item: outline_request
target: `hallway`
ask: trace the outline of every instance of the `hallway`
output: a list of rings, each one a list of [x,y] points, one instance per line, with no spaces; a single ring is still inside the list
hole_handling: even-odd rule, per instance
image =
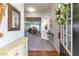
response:
[[[73,41],[72,39],[73,35],[71,34],[73,34],[71,30],[73,29],[72,25],[71,12],[71,4],[69,3],[70,4],[58,3],[23,3],[21,4],[17,3],[7,4],[1,3],[0,5],[4,7],[1,7],[1,11],[0,32],[0,50],[1,48],[0,53],[0,55],[4,55],[8,56],[6,55],[21,56],[25,56],[23,55],[28,56],[28,55],[31,56],[46,56],[44,55],[49,56],[56,56],[60,54],[61,55],[72,55],[73,50],[72,52],[73,47],[71,47],[76,45],[72,45]],[[4,12],[5,10],[5,14],[4,16]],[[8,48],[10,49],[6,49],[6,47]],[[6,46],[9,45],[10,47]],[[17,42],[16,43],[16,44],[13,43]],[[6,5],[6,9],[5,7]],[[74,42],[76,42],[75,40]]]
[[[25,26],[25,31],[24,29],[25,33],[25,37],[28,37],[28,55],[31,56],[41,56],[39,55],[43,56],[47,55],[45,56],[55,56],[59,54],[59,48],[60,50],[59,45],[59,40],[57,36],[59,31],[59,27],[57,23],[55,21],[56,17],[55,17],[55,13],[53,13],[57,11],[55,9],[57,8],[57,4],[55,4],[49,3],[51,4],[48,3],[44,4],[40,3],[38,4],[34,4],[30,3],[30,4],[25,3],[24,6],[25,20],[24,24]],[[37,32],[37,33],[32,35],[33,34],[29,34],[34,32],[33,31]],[[50,35],[54,34],[54,38],[53,40],[53,36],[49,36],[50,33]],[[38,31],[39,32],[41,33],[39,35]],[[53,16],[54,18],[52,18],[52,14]],[[54,26],[52,25],[55,24]]]

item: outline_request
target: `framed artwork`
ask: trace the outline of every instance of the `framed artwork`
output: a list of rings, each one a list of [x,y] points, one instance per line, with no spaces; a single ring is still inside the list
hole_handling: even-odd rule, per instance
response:
[[[12,6],[13,5],[8,4],[8,31],[13,31],[20,30],[20,13],[17,9]]]

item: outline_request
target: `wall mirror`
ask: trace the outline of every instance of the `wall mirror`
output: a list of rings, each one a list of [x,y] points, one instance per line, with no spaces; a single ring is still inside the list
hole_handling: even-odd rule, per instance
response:
[[[8,31],[13,31],[20,30],[20,13],[17,9],[12,6],[13,5],[8,4]]]

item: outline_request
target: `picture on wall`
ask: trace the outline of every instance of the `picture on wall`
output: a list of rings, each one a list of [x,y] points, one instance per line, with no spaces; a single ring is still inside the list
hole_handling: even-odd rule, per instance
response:
[[[13,5],[8,4],[8,31],[13,31],[20,30],[20,13],[17,9],[12,6]]]

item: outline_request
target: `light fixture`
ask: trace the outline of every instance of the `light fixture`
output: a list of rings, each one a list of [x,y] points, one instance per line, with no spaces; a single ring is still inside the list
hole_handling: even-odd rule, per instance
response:
[[[3,3],[0,3],[0,25],[2,20],[4,13],[5,15],[5,11],[7,4]]]
[[[28,7],[27,10],[29,12],[35,12],[36,10],[36,9],[32,7]]]

